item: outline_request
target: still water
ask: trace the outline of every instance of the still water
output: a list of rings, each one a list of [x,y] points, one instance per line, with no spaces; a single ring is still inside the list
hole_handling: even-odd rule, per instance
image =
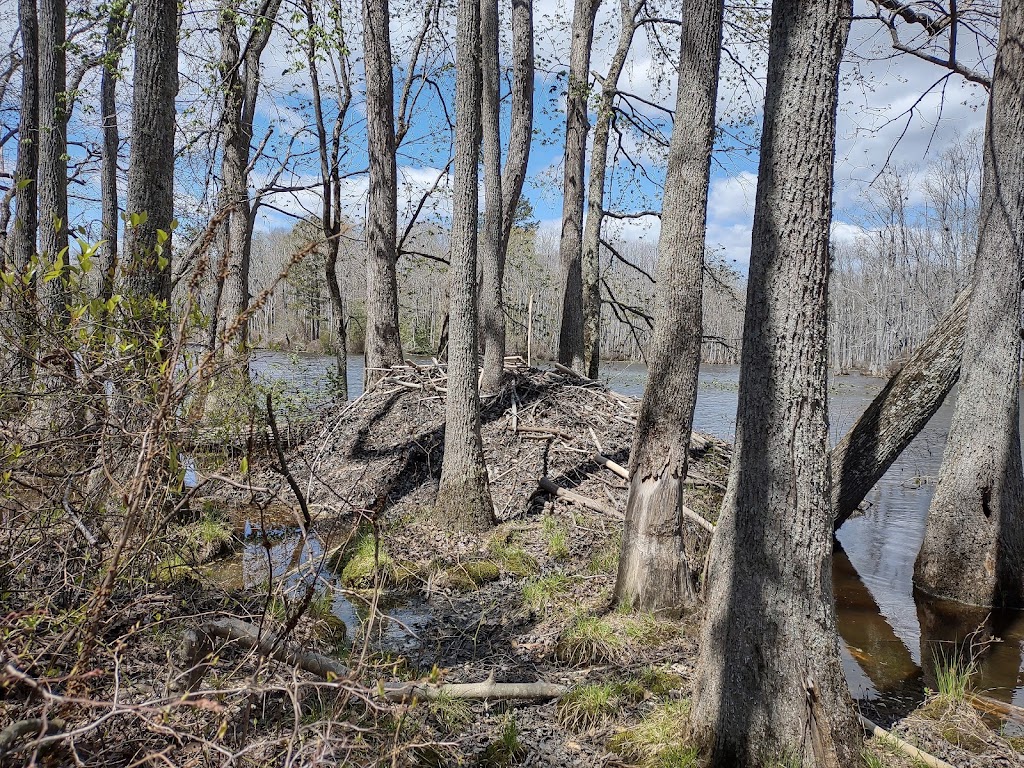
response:
[[[1002,642],[988,646],[980,656],[974,685],[994,698],[1024,706],[1024,686],[1021,671],[1024,642],[1024,614],[1015,611],[990,617],[987,612],[969,612],[915,595],[912,586],[913,565],[923,538],[926,515],[933,492],[952,413],[952,395],[867,497],[870,506],[864,515],[848,521],[839,532],[834,568],[834,578],[845,671],[854,697],[873,704],[883,714],[897,715],[913,707],[923,696],[925,687],[935,687],[931,661],[938,655],[952,655],[954,641],[960,641],[983,621]],[[694,428],[730,440],[734,434],[739,368],[732,366],[705,366],[701,372]],[[329,381],[336,364],[332,357],[264,352],[252,362],[253,377],[278,381],[316,396],[328,394]],[[847,430],[885,382],[878,379],[849,374],[832,378],[830,385],[830,417],[833,443]],[[604,363],[602,377],[611,388],[625,395],[641,396],[646,379],[646,368],[641,364]],[[363,380],[362,358],[348,358],[350,397],[359,396]]]

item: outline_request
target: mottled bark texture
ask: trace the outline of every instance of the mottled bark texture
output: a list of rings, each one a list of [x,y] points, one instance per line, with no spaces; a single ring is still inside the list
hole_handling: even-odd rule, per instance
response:
[[[68,229],[66,107],[66,0],[39,0],[39,169],[38,173],[39,213],[39,252],[48,270],[59,261],[67,266]],[[67,302],[65,275],[53,279],[38,281],[46,321],[62,326],[66,320]]]
[[[722,0],[686,0],[682,9],[680,61],[677,96],[662,208],[662,221],[654,312],[656,323],[648,354],[648,381],[641,403],[631,456],[631,476],[615,596],[616,602],[641,609],[679,613],[697,597],[696,568],[685,559],[684,540],[683,496],[696,396],[702,337],[702,283],[708,194],[724,5]]]
[[[145,333],[153,334],[165,321],[171,293],[170,237],[173,218],[175,99],[178,87],[177,4],[166,0],[138,0],[135,7],[135,48],[133,86],[131,143],[127,184],[126,211],[128,215],[145,214],[144,220],[136,226],[127,226],[125,234],[125,290],[139,309]],[[157,230],[167,233],[167,238],[161,245]]]
[[[440,483],[435,505],[435,514],[441,524],[454,530],[482,530],[494,523],[494,515],[480,433],[480,403],[478,390],[476,272],[478,207],[478,161],[481,144],[481,73],[480,0],[459,0],[456,45],[455,155],[449,288],[450,306],[448,381],[444,451]]]
[[[924,542],[915,565],[914,584],[927,593],[960,602],[984,606],[1024,606],[1024,474],[1022,468],[1019,431],[1021,255],[1024,250],[1024,5],[1003,1],[999,37],[983,147],[982,202],[978,246],[967,317],[959,391],[935,494],[930,507]]]
[[[218,23],[221,51],[219,66],[224,102],[221,118],[222,150],[221,165],[222,187],[218,200],[218,210],[227,211],[218,233],[219,267],[215,322],[211,326],[211,346],[216,344],[218,337],[224,342],[224,351],[234,355],[243,352],[248,342],[248,324],[236,320],[249,306],[249,280],[252,233],[252,207],[249,195],[249,169],[254,119],[261,78],[261,57],[270,39],[282,0],[265,0],[251,19],[251,31],[242,48],[238,32],[241,9],[239,0],[228,0],[219,11]]]
[[[118,194],[118,158],[120,141],[117,114],[116,88],[122,54],[126,43],[128,27],[128,6],[126,0],[119,0],[110,6],[105,38],[103,62],[100,77],[100,107],[102,139],[100,177],[101,191],[101,233],[103,241],[98,264],[99,280],[98,296],[107,301],[113,294],[118,258],[119,213]]]
[[[561,314],[558,347],[558,361],[582,373],[586,371],[584,347],[582,268],[582,237],[584,202],[584,179],[587,136],[589,130],[588,107],[590,61],[596,13],[601,0],[576,0],[571,31],[570,64],[566,97],[566,124],[563,166],[563,205],[560,249]]]
[[[390,14],[387,0],[363,0],[364,40],[364,65],[366,81],[365,105],[369,163],[369,179],[367,227],[367,286],[365,352],[365,383],[368,388],[384,375],[386,369],[403,361],[399,330],[396,264],[397,195],[396,139],[394,125],[394,90],[389,29]]]
[[[603,79],[595,127],[587,191],[587,213],[583,229],[581,265],[583,306],[584,372],[590,378],[598,378],[600,363],[600,327],[601,305],[600,270],[600,237],[604,213],[604,196],[607,174],[607,158],[614,101],[618,91],[618,82],[630,50],[637,27],[637,17],[646,0],[631,5],[629,0],[620,0],[620,23],[619,38],[606,75]]]
[[[838,72],[852,13],[850,0],[797,0],[772,5],[769,59],[742,351],[735,450],[727,492],[710,553],[706,622],[703,629],[691,726],[710,766],[754,766],[776,760],[806,768],[845,768],[856,763],[861,739],[841,666],[831,576],[832,520],[829,492],[827,389],[827,292]]]
[[[22,84],[19,111],[18,152],[15,171],[15,218],[7,243],[7,266],[19,277],[25,276],[32,257],[35,253],[37,225],[38,114],[39,61],[38,56],[38,24],[35,0],[18,0],[18,17],[22,48]],[[31,386],[34,319],[33,285],[22,283],[5,289],[4,308],[10,310],[12,345],[17,345],[11,361],[11,377],[9,388],[19,400]]]
[[[479,237],[479,254],[481,270],[480,310],[481,338],[484,349],[481,388],[485,391],[493,391],[499,388],[503,377],[506,341],[502,283],[504,278],[505,253],[502,249],[503,204],[501,174],[499,57],[498,52],[498,0],[480,0],[481,69],[482,73],[481,110],[482,148],[484,188],[484,218]]]
[[[832,504],[835,515],[834,527],[838,529],[853,513],[870,490],[937,411],[959,378],[970,290],[965,288],[956,298],[949,311],[934,328],[925,341],[871,402],[853,426],[831,452]]]

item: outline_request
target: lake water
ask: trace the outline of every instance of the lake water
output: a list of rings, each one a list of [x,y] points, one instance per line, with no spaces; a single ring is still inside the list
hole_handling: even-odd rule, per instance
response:
[[[853,696],[873,706],[881,717],[901,715],[922,699],[925,687],[935,687],[931,662],[937,655],[949,655],[971,630],[984,622],[1002,642],[988,646],[979,659],[975,685],[994,698],[1024,706],[1021,666],[1024,643],[1024,614],[1010,611],[990,617],[987,611],[971,611],[916,595],[912,587],[913,565],[923,539],[925,522],[949,427],[954,393],[866,498],[870,505],[865,514],[848,521],[838,533],[834,572],[839,628],[844,644],[844,666]],[[705,366],[701,372],[694,428],[728,440],[734,436],[739,370],[736,366]],[[277,381],[315,395],[328,395],[330,375],[335,369],[335,358],[314,355],[260,352],[252,362],[253,377]],[[883,385],[883,380],[855,375],[833,377],[829,387],[832,442],[841,437]],[[604,363],[602,377],[616,392],[640,397],[646,380],[646,369],[642,364]],[[359,396],[363,378],[362,357],[348,358],[350,397]]]

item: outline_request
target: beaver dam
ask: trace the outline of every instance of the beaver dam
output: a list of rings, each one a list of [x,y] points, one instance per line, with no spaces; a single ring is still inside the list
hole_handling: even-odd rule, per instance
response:
[[[167,556],[152,567],[147,593],[114,594],[118,619],[107,635],[132,638],[119,645],[118,701],[143,713],[126,722],[101,718],[75,741],[85,764],[127,764],[158,753],[173,764],[311,764],[328,760],[355,765],[691,766],[695,758],[685,739],[700,616],[677,621],[611,609],[637,401],[567,371],[512,366],[502,392],[483,399],[482,431],[497,525],[483,535],[445,530],[431,517],[443,452],[446,377],[437,364],[397,367],[354,402],[318,413],[317,422],[302,421],[298,444],[287,449],[269,434],[248,441],[247,474],[228,471],[239,459],[197,454],[191,519],[173,528],[165,544]],[[952,766],[1024,765],[1011,729],[1018,710],[967,693],[959,697],[930,696],[915,714],[882,722],[896,735]],[[703,557],[726,485],[731,445],[708,434],[693,434],[686,522],[697,557]],[[922,765],[887,736],[866,741],[868,766]]]

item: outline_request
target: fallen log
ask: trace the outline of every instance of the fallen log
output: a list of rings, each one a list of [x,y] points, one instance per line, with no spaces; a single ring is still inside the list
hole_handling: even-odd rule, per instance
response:
[[[974,694],[968,693],[966,696],[967,701],[977,710],[983,714],[987,714],[996,715],[1005,718],[1013,719],[1020,723],[1024,723],[1024,708],[994,699],[990,697],[979,694]]]
[[[559,698],[568,690],[565,686],[541,681],[533,682],[512,682],[500,683],[488,680],[479,683],[449,684],[404,683],[396,684],[386,684],[379,690],[386,699],[393,701],[403,701],[415,699],[432,700],[442,697],[485,700],[510,699],[527,699],[542,700]]]
[[[955,768],[951,764],[922,751],[905,741],[892,734],[858,713],[858,718],[865,731],[885,741],[903,753],[931,768]]]
[[[623,479],[629,480],[629,473],[627,469],[598,452],[596,452],[591,455],[592,460],[599,465],[611,471]]]
[[[543,477],[538,480],[539,485],[543,490],[556,497],[565,499],[585,507],[602,513],[619,520],[624,520],[625,516],[621,513],[606,506],[600,502],[573,491],[560,487],[547,477]]]

